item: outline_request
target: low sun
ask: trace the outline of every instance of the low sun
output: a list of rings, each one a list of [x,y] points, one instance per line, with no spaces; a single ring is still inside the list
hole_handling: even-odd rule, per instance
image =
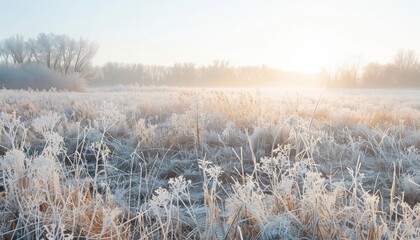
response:
[[[314,40],[304,40],[296,44],[296,51],[294,51],[291,58],[290,67],[292,70],[301,72],[310,73],[315,73],[319,71],[323,65],[327,64],[331,59],[331,54],[332,52],[331,47],[327,46],[321,42]]]

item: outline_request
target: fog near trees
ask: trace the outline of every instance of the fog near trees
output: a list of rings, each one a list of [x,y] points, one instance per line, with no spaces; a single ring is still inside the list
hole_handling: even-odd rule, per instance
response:
[[[119,84],[126,85],[136,84],[143,85],[187,86],[204,87],[242,87],[261,86],[278,84],[292,86],[296,86],[310,79],[311,75],[302,73],[287,72],[265,66],[248,66],[238,67],[232,66],[228,61],[218,60],[206,66],[198,66],[192,63],[177,63],[171,66],[134,64],[127,64],[111,62],[104,65],[101,69],[101,74],[97,80],[91,83],[97,86],[102,86]]]
[[[115,62],[110,62],[103,65],[94,67],[92,61],[98,51],[98,44],[85,38],[74,39],[64,34],[60,35],[52,33],[40,33],[36,37],[27,39],[20,35],[15,35],[0,41],[0,86],[8,88],[23,88],[46,89],[53,87],[60,89],[79,90],[83,89],[86,81],[92,86],[128,85],[137,84],[143,86],[153,86],[226,87],[289,86],[293,87],[312,86],[351,88],[405,88],[420,87],[420,65],[418,53],[411,49],[398,51],[391,62],[385,64],[373,62],[361,65],[360,61],[349,61],[331,70],[323,69],[316,74],[309,74],[285,71],[263,65],[259,66],[234,66],[224,60],[217,60],[208,65],[200,66],[193,63],[176,63],[170,66],[141,64],[141,63],[128,64]]]
[[[334,72],[330,72],[323,70],[320,74],[320,78],[325,86],[332,87],[359,87],[394,88],[401,88],[420,87],[420,64],[418,56],[418,53],[411,49],[405,50],[400,49],[394,56],[392,62],[384,64],[373,62],[363,65],[355,61],[344,64],[337,68]]]
[[[197,66],[192,63],[177,63],[171,66],[148,65],[138,64],[108,63],[101,67],[101,75],[92,84],[99,86],[120,84],[125,85],[135,84],[144,85],[187,86],[210,87],[241,87],[264,86],[290,86],[294,87],[313,86],[348,88],[405,88],[420,87],[420,64],[416,51],[410,50],[399,50],[390,63],[382,64],[373,62],[362,65],[359,61],[349,61],[329,71],[323,69],[315,74],[307,74],[295,72],[289,72],[265,66],[246,66],[238,67],[230,65],[228,61],[218,60],[207,66]]]
[[[31,63],[26,64],[18,65],[10,65],[0,64],[0,81],[1,87],[4,87],[8,89],[50,89],[52,88],[62,90],[73,90],[77,91],[84,90],[85,82],[83,78],[80,78],[75,75],[64,76],[57,72],[52,71],[45,66],[37,64]]]

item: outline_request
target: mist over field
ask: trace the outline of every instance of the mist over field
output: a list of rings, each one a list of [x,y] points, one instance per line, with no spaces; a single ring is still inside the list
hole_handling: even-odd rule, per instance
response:
[[[54,3],[42,0],[36,3],[8,2],[2,4],[0,21],[0,239],[268,239],[420,239],[420,40],[420,22],[418,1],[390,2],[342,1],[188,1],[77,1]]]
[[[200,66],[193,63],[175,63],[169,66],[161,65],[151,65],[139,63],[132,64],[109,62],[101,66],[93,66],[92,61],[98,50],[98,46],[95,42],[81,38],[77,40],[65,35],[39,33],[36,38],[25,39],[22,35],[17,35],[4,39],[0,44],[0,83],[2,87],[12,89],[43,89],[54,88],[80,91],[85,90],[87,86],[93,87],[123,85],[159,86],[198,87],[305,87],[352,88],[420,88],[420,64],[418,53],[411,49],[406,50],[400,49],[393,57],[391,62],[382,64],[375,62],[371,62],[364,65],[354,60],[344,62],[329,70],[323,67],[316,73],[294,72],[266,66],[233,66],[226,60],[215,60],[211,64]]]

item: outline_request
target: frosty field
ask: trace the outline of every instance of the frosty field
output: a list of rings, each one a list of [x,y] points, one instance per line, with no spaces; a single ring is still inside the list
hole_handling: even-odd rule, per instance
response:
[[[115,89],[93,89],[83,92],[0,90],[0,239],[206,239],[420,239],[420,90],[262,89],[204,89],[132,86]]]

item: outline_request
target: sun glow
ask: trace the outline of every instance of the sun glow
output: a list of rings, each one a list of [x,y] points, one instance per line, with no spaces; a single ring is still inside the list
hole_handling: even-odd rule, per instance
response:
[[[289,69],[294,71],[298,71],[308,73],[317,73],[320,69],[331,61],[333,51],[332,47],[325,44],[319,41],[311,39],[307,39],[309,40],[304,40],[297,43],[294,47],[295,51],[291,55]]]

